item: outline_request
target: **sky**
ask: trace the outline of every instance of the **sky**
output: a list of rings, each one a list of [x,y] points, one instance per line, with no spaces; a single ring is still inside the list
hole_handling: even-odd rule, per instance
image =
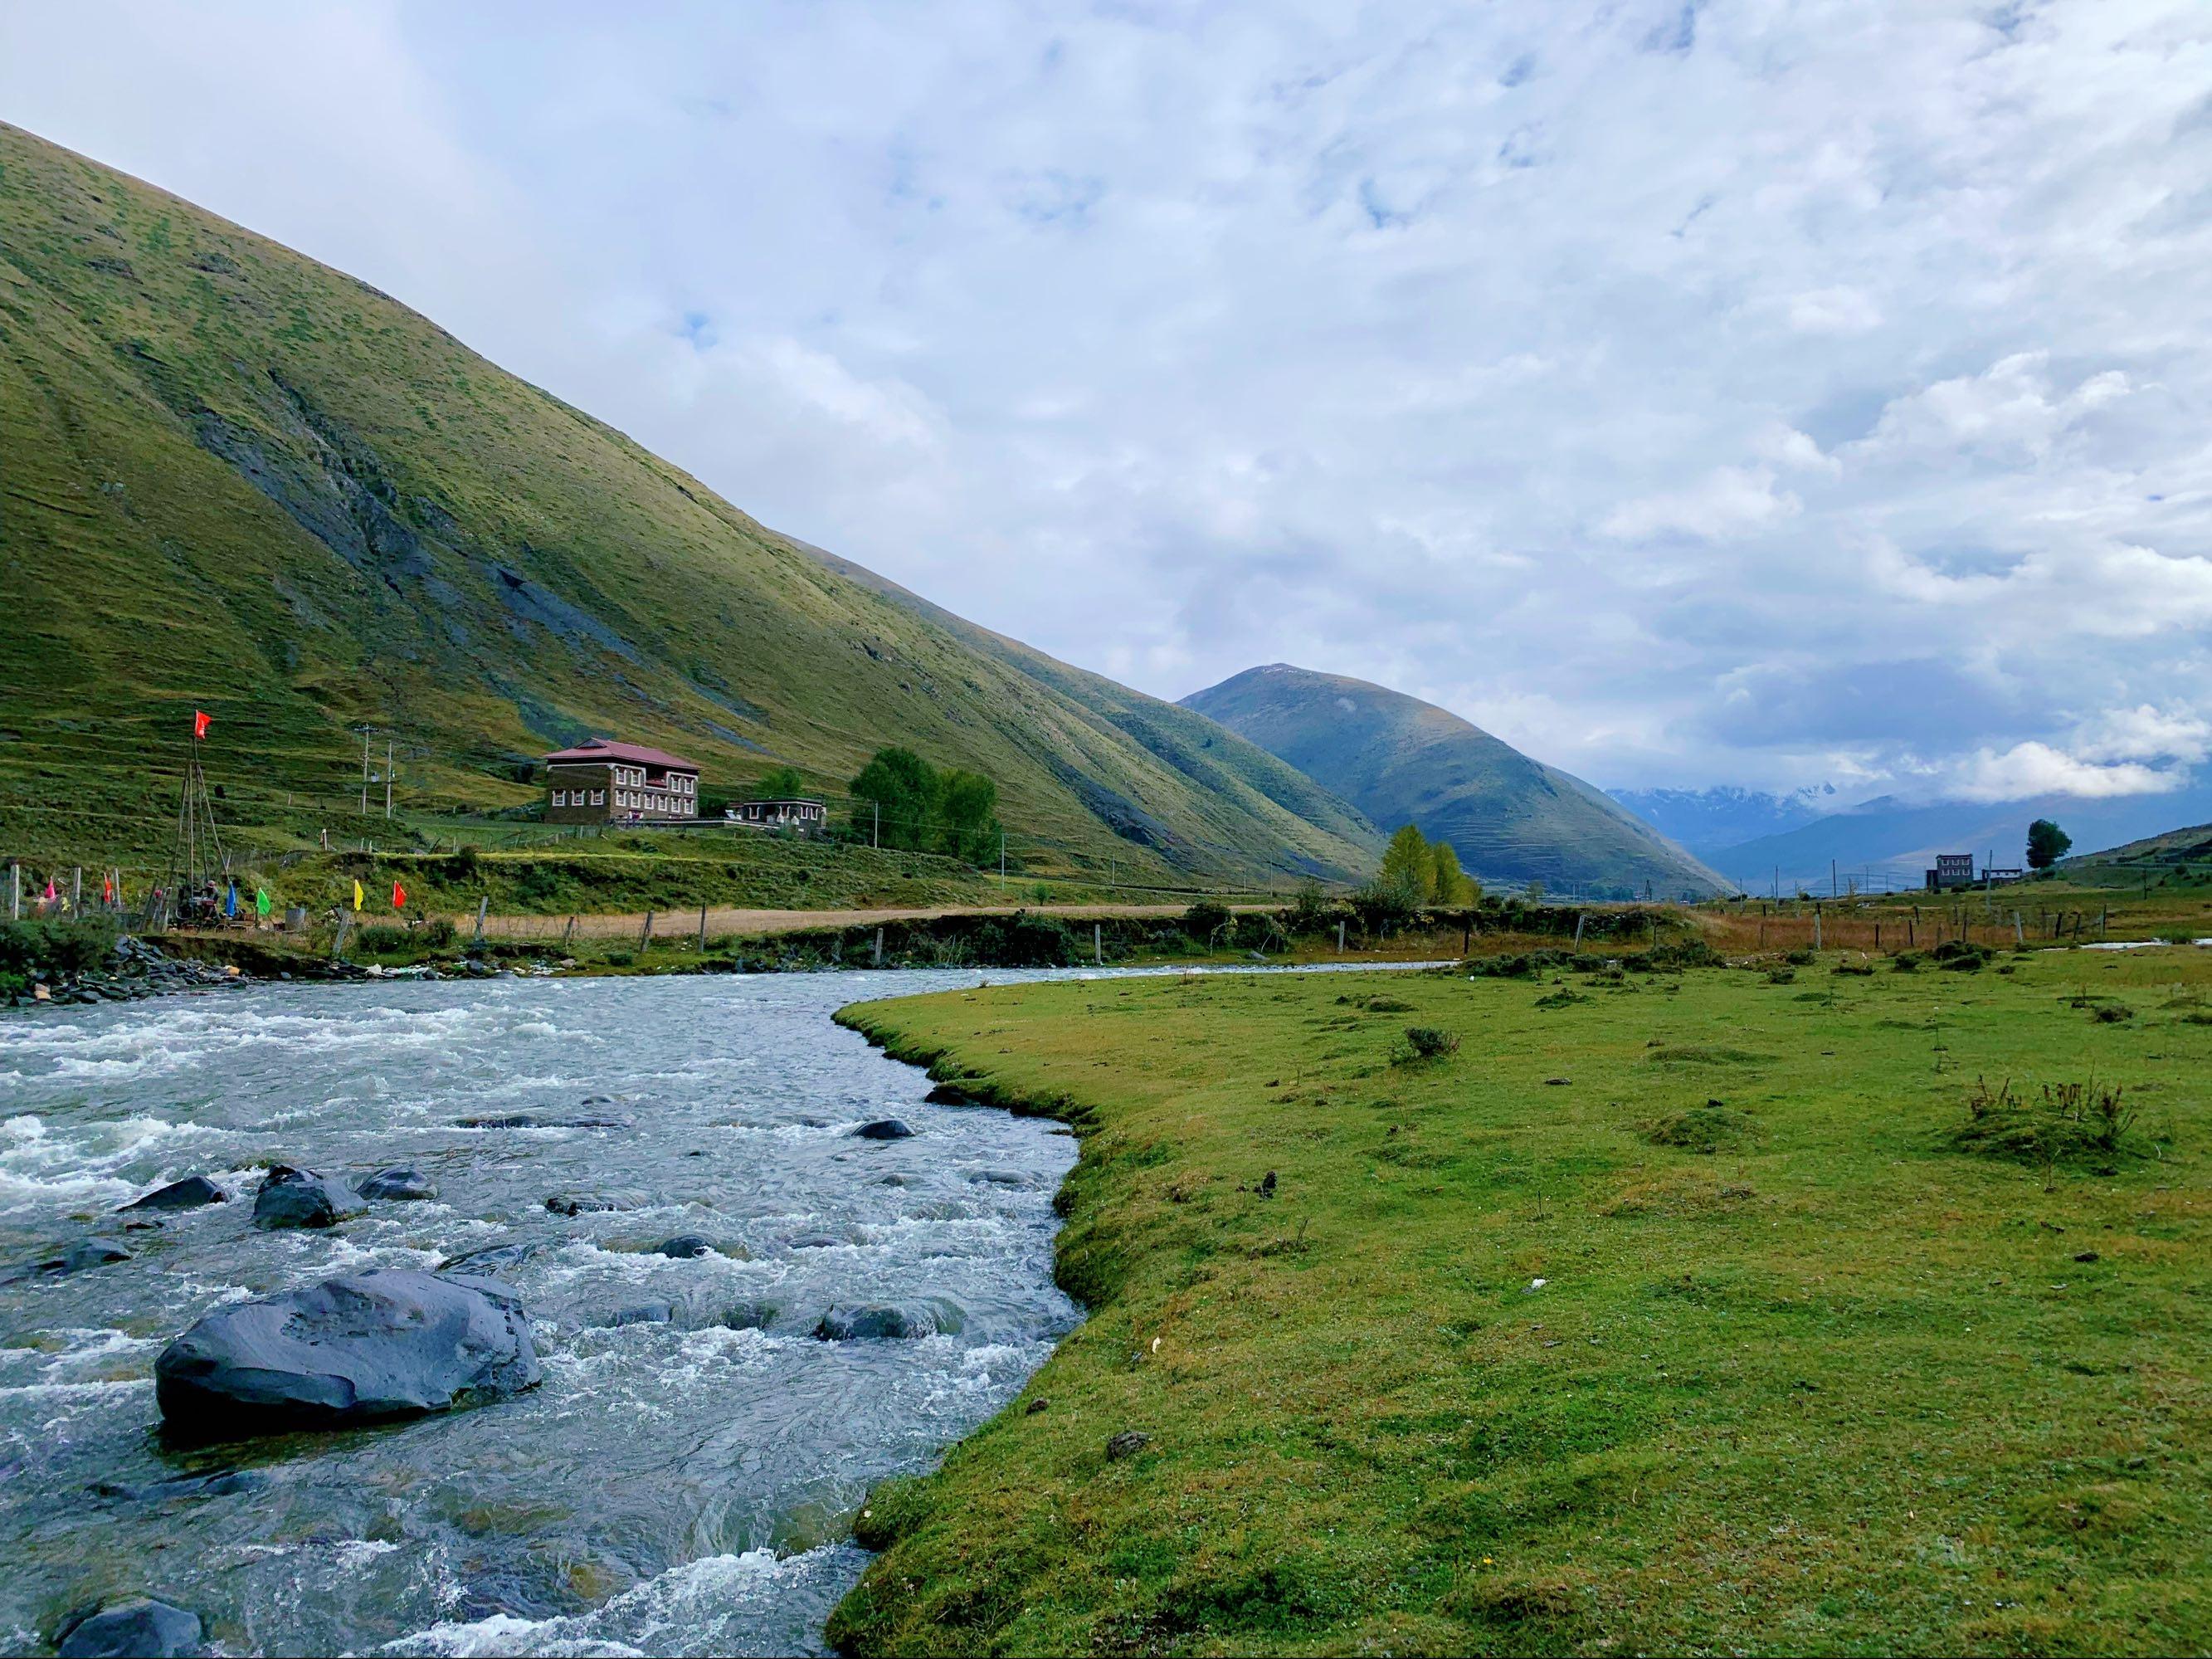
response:
[[[634,434],[768,524],[853,558],[975,620],[1164,697],[1273,660],[1363,677],[1441,703],[1540,757],[1608,787],[1800,788],[1977,799],[2169,792],[2212,757],[2212,10],[2198,0],[1806,0],[1307,3],[515,5],[72,4],[0,10],[0,117],[172,191],[393,293],[497,362]]]

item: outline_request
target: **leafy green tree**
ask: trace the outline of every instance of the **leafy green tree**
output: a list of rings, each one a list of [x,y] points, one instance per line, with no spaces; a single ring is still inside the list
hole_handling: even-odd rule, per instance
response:
[[[1431,844],[1430,850],[1433,873],[1431,884],[1433,901],[1439,905],[1456,907],[1470,903],[1474,901],[1474,884],[1462,871],[1455,848],[1448,842],[1437,842]]]
[[[2070,837],[2055,821],[2039,818],[2029,826],[2025,855],[2029,867],[2038,870],[2048,869],[2064,855],[2072,844]]]
[[[920,756],[903,747],[888,747],[879,750],[851,783],[849,792],[854,799],[853,828],[860,839],[874,836],[880,846],[907,850],[927,850],[937,842],[940,786],[936,772]]]
[[[942,821],[942,845],[945,853],[977,866],[996,858],[1000,837],[1000,824],[996,814],[996,786],[990,778],[969,771],[953,769],[942,774],[939,781],[939,814]]]
[[[1435,896],[1436,866],[1431,848],[1416,826],[1409,823],[1400,828],[1387,844],[1378,876],[1377,887],[1395,896],[1401,896],[1414,906],[1430,902]]]
[[[801,797],[805,793],[804,779],[798,769],[787,765],[772,769],[762,777],[755,787],[754,799],[784,799]]]

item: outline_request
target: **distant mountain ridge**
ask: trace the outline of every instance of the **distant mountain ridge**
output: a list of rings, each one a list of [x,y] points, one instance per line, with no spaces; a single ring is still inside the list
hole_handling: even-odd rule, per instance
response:
[[[1607,791],[1614,799],[1699,859],[1757,837],[1786,832],[1839,809],[1838,793],[1832,784],[1810,787],[1784,794],[1723,787],[1697,790],[1670,788]]]
[[[1538,880],[1554,893],[1606,896],[1706,895],[1723,890],[1722,878],[1590,785],[1529,757],[1447,710],[1368,682],[1278,663],[1246,671],[1182,702],[1279,757],[1386,830],[1412,822],[1428,837],[1451,842],[1468,871],[1491,886],[1515,888]]]
[[[2051,818],[2069,832],[2075,855],[2106,849],[2212,818],[2212,785],[2195,784],[2166,793],[2097,799],[2051,795],[2001,803],[1949,801],[1916,804],[1883,796],[1781,834],[1759,837],[1711,854],[1715,866],[1751,890],[1821,890],[1857,879],[1862,885],[1909,886],[1917,884],[1938,852],[1971,853],[1979,866],[1992,860],[2001,868],[2022,865],[2027,827],[2036,818]]]

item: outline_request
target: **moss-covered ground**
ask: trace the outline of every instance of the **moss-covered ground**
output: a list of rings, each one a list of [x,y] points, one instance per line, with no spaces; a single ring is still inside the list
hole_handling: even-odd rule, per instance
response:
[[[1978,969],[1837,972],[1835,957],[1788,969],[1495,977],[1324,975],[1044,983],[860,1006],[846,1020],[977,1095],[1068,1119],[1083,1153],[1064,1190],[1058,1272],[1091,1314],[1011,1407],[925,1477],[879,1489],[857,1528],[883,1554],[830,1624],[852,1652],[2181,1652],[2212,1648],[2208,1110],[2212,1108],[2212,950],[2004,956]],[[1410,1058],[1411,1026],[1462,1039],[1443,1059]],[[1975,1104],[2021,1115],[2024,1137],[1987,1134]]]

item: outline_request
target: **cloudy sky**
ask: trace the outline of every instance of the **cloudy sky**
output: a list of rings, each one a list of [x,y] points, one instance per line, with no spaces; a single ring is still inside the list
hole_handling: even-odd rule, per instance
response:
[[[114,6],[79,0],[0,16],[0,114],[358,275],[416,306],[495,361],[630,431],[770,524],[857,559],[973,618],[1167,697],[1273,659],[1375,678],[1444,705],[1604,785],[1805,785],[2001,798],[2056,787],[2106,795],[2168,789],[2212,748],[2212,12],[2201,0],[1808,0],[1060,5],[981,3],[600,6]]]

